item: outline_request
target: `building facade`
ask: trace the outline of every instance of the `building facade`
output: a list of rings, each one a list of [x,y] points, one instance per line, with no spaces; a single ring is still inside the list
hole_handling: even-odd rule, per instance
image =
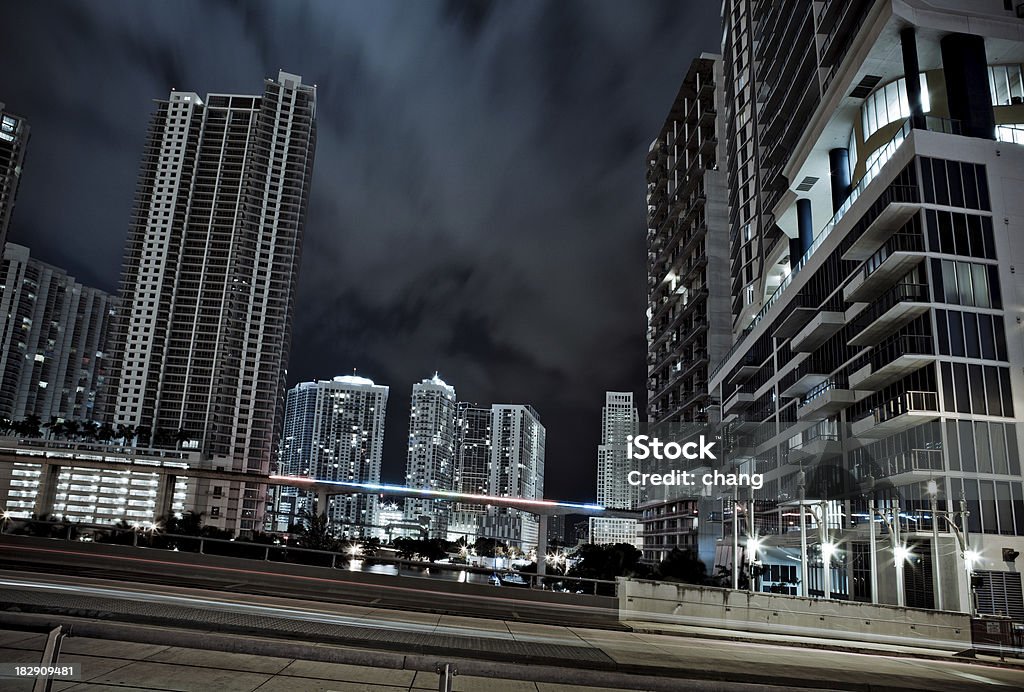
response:
[[[639,432],[639,418],[632,392],[607,392],[605,403],[602,409],[602,433],[597,452],[597,505],[617,509],[636,509],[639,501],[639,486],[628,483],[628,475],[634,465],[628,454],[628,439]],[[590,539],[593,544],[629,543],[641,547],[639,522],[629,519],[591,517],[589,531]]]
[[[455,476],[458,407],[455,388],[445,382],[436,374],[412,386],[406,478],[408,487],[447,491],[454,490]],[[448,524],[452,508],[450,501],[418,498],[405,498],[404,509],[406,522],[429,521],[429,534],[431,538],[447,538]]]
[[[0,418],[16,421],[35,415],[45,425],[55,419],[93,423],[103,418],[97,404],[101,401],[108,374],[108,364],[105,346],[114,300],[108,293],[82,285],[62,270],[31,257],[28,248],[11,243],[7,245],[0,265]]]
[[[279,474],[304,477],[320,480],[376,484],[380,482],[388,388],[363,377],[341,376],[328,380],[300,383],[288,391],[278,463]],[[378,495],[366,493],[331,495],[326,508],[315,506],[315,494],[289,487],[280,487],[277,492],[274,527],[283,530],[314,513],[327,515],[337,536],[369,537],[382,535],[379,518]]]
[[[30,129],[25,119],[7,111],[4,104],[0,101],[0,254],[2,254],[7,237],[10,222],[17,195]]]
[[[728,26],[746,26],[758,40],[752,49],[758,89],[753,118],[760,159],[756,190],[760,194],[763,256],[753,315],[737,327],[735,348],[711,370],[710,389],[724,419],[737,433],[736,463],[766,472],[764,488],[723,507],[726,527],[738,520],[741,534],[759,537],[780,563],[800,564],[794,588],[788,575],[777,580],[788,592],[932,608],[967,609],[976,597],[979,611],[1022,616],[1020,574],[1010,558],[1024,549],[1020,422],[1024,405],[1024,339],[1019,322],[1022,300],[1014,268],[1024,260],[1016,235],[1024,225],[1018,189],[1024,162],[1020,20],[1004,2],[933,2],[877,0],[851,3],[788,2],[784,12],[766,2],[726,3]],[[736,75],[748,67],[749,53],[731,53]]]
[[[720,359],[729,348],[729,272],[726,183],[720,137],[724,115],[721,92],[722,66],[719,57],[704,54],[692,63],[660,132],[649,148],[647,166],[648,376],[648,422],[653,423],[707,420],[708,397],[707,378],[709,361]]]
[[[282,71],[275,79],[266,79],[262,95],[209,94],[204,101],[196,93],[172,91],[168,99],[157,101],[146,140],[121,279],[120,304],[111,346],[116,360],[112,421],[142,430],[141,441],[172,445],[184,438],[201,451],[205,461],[230,470],[268,472],[276,453],[284,413],[285,385],[297,277],[316,138],[316,90],[297,76]],[[234,483],[223,488],[225,498],[212,498],[212,487],[198,493],[222,509],[213,525],[247,531],[262,526],[267,502],[266,487]]]
[[[492,410],[475,404],[459,402],[456,423],[456,456],[454,488],[457,492],[480,495],[486,495],[490,478],[492,415]],[[481,521],[486,511],[485,505],[468,502],[458,502],[453,504],[448,530],[448,539],[454,541],[465,537],[471,544],[479,533]]]
[[[530,405],[496,404],[492,406],[492,437],[489,494],[494,496],[533,499],[543,499],[546,431],[540,420],[539,415]],[[486,537],[507,542],[525,551],[538,545],[539,521],[536,516],[517,509],[491,506],[487,508],[481,533]]]

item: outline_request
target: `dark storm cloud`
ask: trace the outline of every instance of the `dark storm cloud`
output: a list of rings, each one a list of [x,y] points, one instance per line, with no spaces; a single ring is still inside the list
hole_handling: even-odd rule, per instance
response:
[[[401,476],[410,385],[437,370],[469,401],[534,403],[549,430],[548,495],[574,497],[591,496],[593,469],[603,391],[614,388],[641,392],[644,386],[644,158],[692,57],[718,45],[718,2],[664,2],[125,2],[106,1],[70,3],[6,2],[0,34],[0,101],[32,120],[33,136],[11,238],[97,286],[115,288],[150,102],[174,88],[199,92],[257,93],[263,78],[283,68],[318,84],[319,143],[307,226],[290,374],[291,381],[329,376],[354,369],[391,387],[385,473]]]

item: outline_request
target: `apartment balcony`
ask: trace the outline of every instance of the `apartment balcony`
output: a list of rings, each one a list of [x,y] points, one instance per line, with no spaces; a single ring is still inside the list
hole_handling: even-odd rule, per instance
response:
[[[879,459],[870,459],[854,468],[853,475],[865,489],[870,489],[880,479],[886,479],[889,484],[900,487],[918,483],[923,483],[935,478],[936,473],[943,471],[943,452],[939,449],[910,449]]]
[[[795,382],[785,389],[780,396],[789,398],[800,397],[811,391],[829,379],[829,375],[824,373],[810,371],[802,373]]]
[[[791,338],[800,332],[811,320],[818,311],[818,304],[799,294],[793,298],[791,311],[779,321],[779,325],[773,333],[774,338]]]
[[[928,310],[928,287],[924,284],[897,284],[887,291],[866,310],[857,317],[858,328],[847,344],[851,346],[874,346],[886,337]],[[857,310],[856,306],[847,311],[847,315],[850,319]]]
[[[877,391],[900,379],[906,375],[934,361],[932,338],[930,335],[904,335],[876,348],[871,354],[866,363],[852,372],[848,378],[851,388],[866,392]]]
[[[740,362],[733,371],[727,380],[728,384],[738,384],[748,379],[760,370],[760,364],[756,363],[753,354],[748,353]]]
[[[897,231],[905,225],[910,218],[919,212],[921,208],[919,191],[916,186],[890,186],[879,198],[879,202],[885,206],[875,219],[844,253],[842,259],[852,261],[862,261],[869,258]]]
[[[831,433],[817,435],[789,449],[789,460],[803,462],[818,460],[832,459],[842,454],[842,443],[837,434]]]
[[[793,337],[790,344],[792,350],[798,352],[812,352],[823,344],[840,330],[846,323],[846,316],[844,312],[822,311],[815,314],[804,328]]]
[[[797,410],[797,419],[801,421],[810,420],[822,420],[839,412],[855,402],[855,394],[852,390],[840,387],[838,382],[834,380],[827,380],[819,385],[802,398]]]
[[[847,303],[866,302],[874,300],[895,284],[924,259],[923,239],[917,234],[898,234],[891,237],[865,264],[864,268],[844,287],[843,298]]]
[[[869,415],[852,423],[851,432],[853,436],[874,439],[884,438],[938,418],[938,400],[936,392],[918,391],[908,391],[873,410]]]
[[[738,388],[733,393],[726,397],[723,406],[723,415],[730,415],[746,409],[752,404],[755,398],[753,392],[745,388]]]

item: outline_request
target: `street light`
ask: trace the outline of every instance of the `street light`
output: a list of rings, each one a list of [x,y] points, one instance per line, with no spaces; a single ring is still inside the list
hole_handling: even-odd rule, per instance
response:
[[[746,543],[747,563],[748,587],[749,592],[754,590],[754,580],[753,567],[756,560],[757,553],[762,544],[761,540],[753,536],[749,536]]]
[[[905,545],[899,545],[894,548],[894,559],[897,565],[902,572],[902,563],[908,560],[913,554],[911,549]]]

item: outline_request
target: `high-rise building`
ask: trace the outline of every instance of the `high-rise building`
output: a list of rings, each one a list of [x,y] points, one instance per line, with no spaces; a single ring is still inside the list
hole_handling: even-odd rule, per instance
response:
[[[406,481],[408,487],[452,491],[455,483],[457,405],[455,388],[447,384],[436,374],[412,386]],[[429,534],[431,538],[446,538],[451,505],[450,501],[422,498],[405,498],[405,517],[408,522],[419,522],[425,517],[429,520]]]
[[[288,391],[278,465],[281,475],[304,476],[320,480],[371,483],[380,482],[388,387],[375,384],[371,379],[355,376],[341,376],[328,380],[300,383]],[[275,528],[282,530],[311,513],[326,513],[338,535],[367,537],[380,535],[378,528],[378,495],[365,493],[334,495],[330,497],[327,508],[315,507],[315,494],[292,488],[281,487],[277,493]]]
[[[544,490],[545,449],[546,431],[536,411],[530,405],[496,404],[492,406],[491,453],[490,478],[488,486],[489,494],[494,496],[542,499]],[[538,546],[539,522],[536,516],[517,509],[489,506],[485,515],[481,532],[485,537],[506,541],[524,550]]]
[[[720,138],[725,110],[720,89],[722,65],[719,57],[705,54],[692,63],[659,134],[649,147],[647,162],[648,331],[648,420],[652,423],[706,420],[708,403],[707,376],[709,360],[719,360],[729,348],[729,272],[726,182]]]
[[[482,495],[487,494],[490,477],[492,414],[491,408],[484,408],[474,404],[459,402],[456,423],[456,456],[454,490],[463,493]],[[464,536],[471,542],[479,532],[480,522],[487,508],[483,504],[468,502],[456,502],[452,509],[448,530],[448,540],[458,540]]]
[[[121,280],[120,305],[111,347],[117,360],[113,422],[138,427],[158,445],[189,438],[208,464],[240,471],[268,472],[276,452],[284,410],[285,380],[300,255],[316,138],[316,89],[297,76],[281,71],[276,79],[266,79],[262,95],[209,94],[204,101],[196,93],[172,91],[168,99],[157,101],[146,140]],[[248,530],[262,526],[267,498],[264,486],[232,483],[223,486],[223,497],[210,503],[221,508],[216,520],[207,507],[198,507],[215,526]],[[199,488],[199,497],[212,497],[212,488]]]
[[[25,119],[7,111],[4,103],[0,102],[0,254],[2,254],[7,235],[20,180],[25,153],[30,131],[29,127]]]
[[[639,497],[639,486],[628,483],[628,474],[633,468],[633,463],[628,454],[628,438],[638,433],[639,419],[632,392],[607,392],[602,414],[602,430],[601,441],[597,451],[597,504],[613,509],[637,509]],[[622,518],[590,517],[590,541],[595,544],[620,543],[631,543],[640,547],[640,524],[637,520]]]
[[[1003,557],[1024,550],[1024,491],[1021,473],[1024,351],[1014,270],[1024,259],[1016,234],[1024,222],[1018,189],[1024,164],[1021,109],[1024,44],[1012,3],[903,0],[771,3],[739,0],[725,2],[727,93],[747,124],[736,143],[750,141],[758,157],[751,172],[743,155],[730,158],[730,199],[759,200],[760,210],[740,210],[734,222],[757,218],[751,242],[759,243],[761,264],[734,264],[734,280],[756,286],[749,310],[736,312],[736,345],[711,372],[710,387],[726,422],[743,436],[743,457],[766,474],[763,487],[735,504],[723,502],[724,524],[741,520],[743,533],[763,536],[766,570],[780,579],[762,581],[765,588],[910,606],[967,609],[975,598],[980,612],[1021,616],[1021,577]],[[900,526],[903,546],[872,538],[868,528],[883,521]],[[809,536],[810,554],[799,554],[800,533]],[[754,102],[736,97],[747,89]]]
[[[107,363],[105,348],[108,327],[114,302],[110,294],[82,285],[64,271],[31,257],[28,248],[11,243],[6,246],[0,269],[0,417],[16,421],[34,414],[44,423],[59,419],[94,422],[101,417],[95,409],[105,384]]]

